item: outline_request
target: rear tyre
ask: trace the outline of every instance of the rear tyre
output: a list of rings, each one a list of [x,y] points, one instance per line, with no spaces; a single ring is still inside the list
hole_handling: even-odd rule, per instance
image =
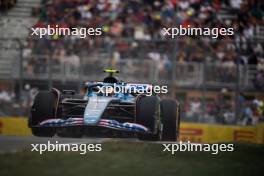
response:
[[[31,126],[32,133],[34,136],[45,137],[51,137],[55,135],[57,129],[49,127],[48,128],[42,127],[33,127],[35,126],[39,124],[41,122],[47,119],[55,117],[54,116],[54,110],[56,99],[55,95],[53,93],[46,91],[42,91],[44,92],[40,92],[36,95],[31,111],[31,115],[29,120],[29,124]]]
[[[166,99],[161,101],[161,120],[163,125],[162,138],[165,141],[177,141],[179,136],[180,117],[180,107],[177,101],[170,99]]]
[[[154,96],[143,96],[145,97],[140,97],[140,98],[137,103],[136,108],[136,123],[140,124],[146,127],[153,133],[156,133],[154,134],[146,134],[142,133],[138,134],[138,138],[141,140],[158,140],[159,138],[159,132],[158,125],[159,107],[159,101],[158,97]]]

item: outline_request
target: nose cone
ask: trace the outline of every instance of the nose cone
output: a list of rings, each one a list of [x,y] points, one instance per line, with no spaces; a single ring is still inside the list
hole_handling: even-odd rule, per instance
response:
[[[84,114],[84,124],[87,125],[97,125],[99,122],[105,110],[108,105],[114,98],[110,97],[90,97],[86,106]]]

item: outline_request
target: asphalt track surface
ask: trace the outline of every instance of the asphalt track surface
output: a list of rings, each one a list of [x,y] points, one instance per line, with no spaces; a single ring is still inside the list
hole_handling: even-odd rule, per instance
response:
[[[58,137],[48,138],[44,137],[24,136],[0,136],[0,153],[4,153],[15,152],[26,150],[30,150],[32,146],[30,145],[33,144],[43,144],[41,143],[47,144],[48,141],[50,141],[50,143],[54,143],[57,141],[62,144],[85,143],[89,144],[90,143],[102,143],[108,141],[117,140],[119,139],[103,138],[62,138]],[[136,140],[134,139],[129,139],[132,140]]]

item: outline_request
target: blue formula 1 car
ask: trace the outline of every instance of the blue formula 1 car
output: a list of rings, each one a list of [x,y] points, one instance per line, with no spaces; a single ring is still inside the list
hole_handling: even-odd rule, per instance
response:
[[[143,140],[159,140],[174,141],[178,140],[180,119],[180,107],[176,100],[170,99],[165,99],[161,100],[158,96],[154,95],[149,96],[145,93],[153,86],[149,84],[133,84],[121,82],[113,75],[119,71],[113,70],[104,70],[110,74],[101,82],[89,82],[85,84],[85,91],[84,95],[76,94],[75,91],[67,90],[60,91],[54,88],[50,91],[40,91],[36,96],[31,111],[28,123],[32,131],[33,135],[43,137],[51,137],[56,134],[62,137],[81,137],[82,135],[93,136],[114,137],[133,136]]]

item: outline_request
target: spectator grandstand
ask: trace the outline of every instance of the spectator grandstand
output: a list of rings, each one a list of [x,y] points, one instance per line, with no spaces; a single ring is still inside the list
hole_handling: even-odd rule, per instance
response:
[[[188,91],[195,89],[200,90],[199,97],[202,93],[204,98],[196,98],[199,96],[186,96],[180,100],[184,108],[184,119],[188,121],[233,124],[254,124],[259,120],[263,119],[263,107],[264,95],[260,93],[264,88],[264,44],[262,27],[264,23],[263,17],[264,5],[260,0],[177,0],[132,0],[128,1],[114,0],[51,0],[47,1],[41,0],[40,5],[32,8],[32,17],[37,17],[37,21],[32,27],[46,27],[47,25],[63,27],[101,27],[104,35],[82,39],[75,36],[47,36],[43,39],[31,36],[22,40],[19,44],[21,51],[20,61],[16,61],[24,75],[17,76],[17,79],[23,79],[25,83],[30,80],[38,87],[36,80],[40,81],[50,79],[49,84],[62,81],[65,87],[66,81],[74,81],[79,83],[87,79],[99,79],[98,74],[102,69],[109,66],[119,68],[122,74],[121,79],[132,80],[137,79],[141,82],[150,82],[158,84],[167,84],[178,89],[183,88]],[[207,27],[211,28],[230,27],[234,28],[235,36],[221,36],[216,39],[202,36],[180,37],[174,40],[165,38],[159,33],[163,27],[174,27],[179,25],[197,27]],[[244,91],[255,91],[252,97],[233,95]],[[214,95],[210,97],[204,95],[206,91],[214,91]],[[229,100],[220,90],[228,90]]]
[[[256,66],[263,62],[263,41],[255,40],[257,28],[263,24],[263,20],[262,16],[263,12],[261,1],[254,1],[250,0],[244,1],[216,1],[197,0],[191,1],[174,0],[144,1],[133,0],[131,1],[107,0],[98,2],[91,0],[84,1],[84,0],[69,1],[65,0],[57,0],[53,1],[42,1],[42,5],[38,8],[33,8],[33,16],[40,16],[38,21],[33,27],[43,27],[57,24],[61,27],[102,27],[104,32],[104,36],[95,38],[79,39],[75,37],[64,36],[47,36],[47,40],[35,40],[31,38],[28,41],[26,52],[38,55],[51,55],[63,59],[55,59],[56,63],[64,62],[64,59],[73,54],[78,55],[96,55],[103,52],[110,58],[114,50],[118,55],[117,63],[121,59],[145,59],[160,60],[163,64],[159,69],[164,73],[163,69],[169,70],[173,60],[183,63],[189,62],[200,63],[205,62],[212,63],[216,66],[210,68],[218,70],[215,74],[209,75],[221,81],[228,82],[232,82],[236,79],[234,72],[236,63],[243,65],[253,65],[251,71],[255,71],[255,75],[251,80],[257,80],[261,79],[261,71],[256,70]],[[235,36],[222,36],[216,40],[204,37],[200,39],[196,37],[180,38],[177,43],[172,41],[164,40],[160,34],[160,30],[164,27],[171,27],[180,25],[186,26],[190,25],[194,27],[233,27],[235,30]],[[29,63],[38,61],[30,57]],[[261,84],[257,83],[255,86],[262,88]],[[31,64],[29,64],[29,70],[31,70]]]

